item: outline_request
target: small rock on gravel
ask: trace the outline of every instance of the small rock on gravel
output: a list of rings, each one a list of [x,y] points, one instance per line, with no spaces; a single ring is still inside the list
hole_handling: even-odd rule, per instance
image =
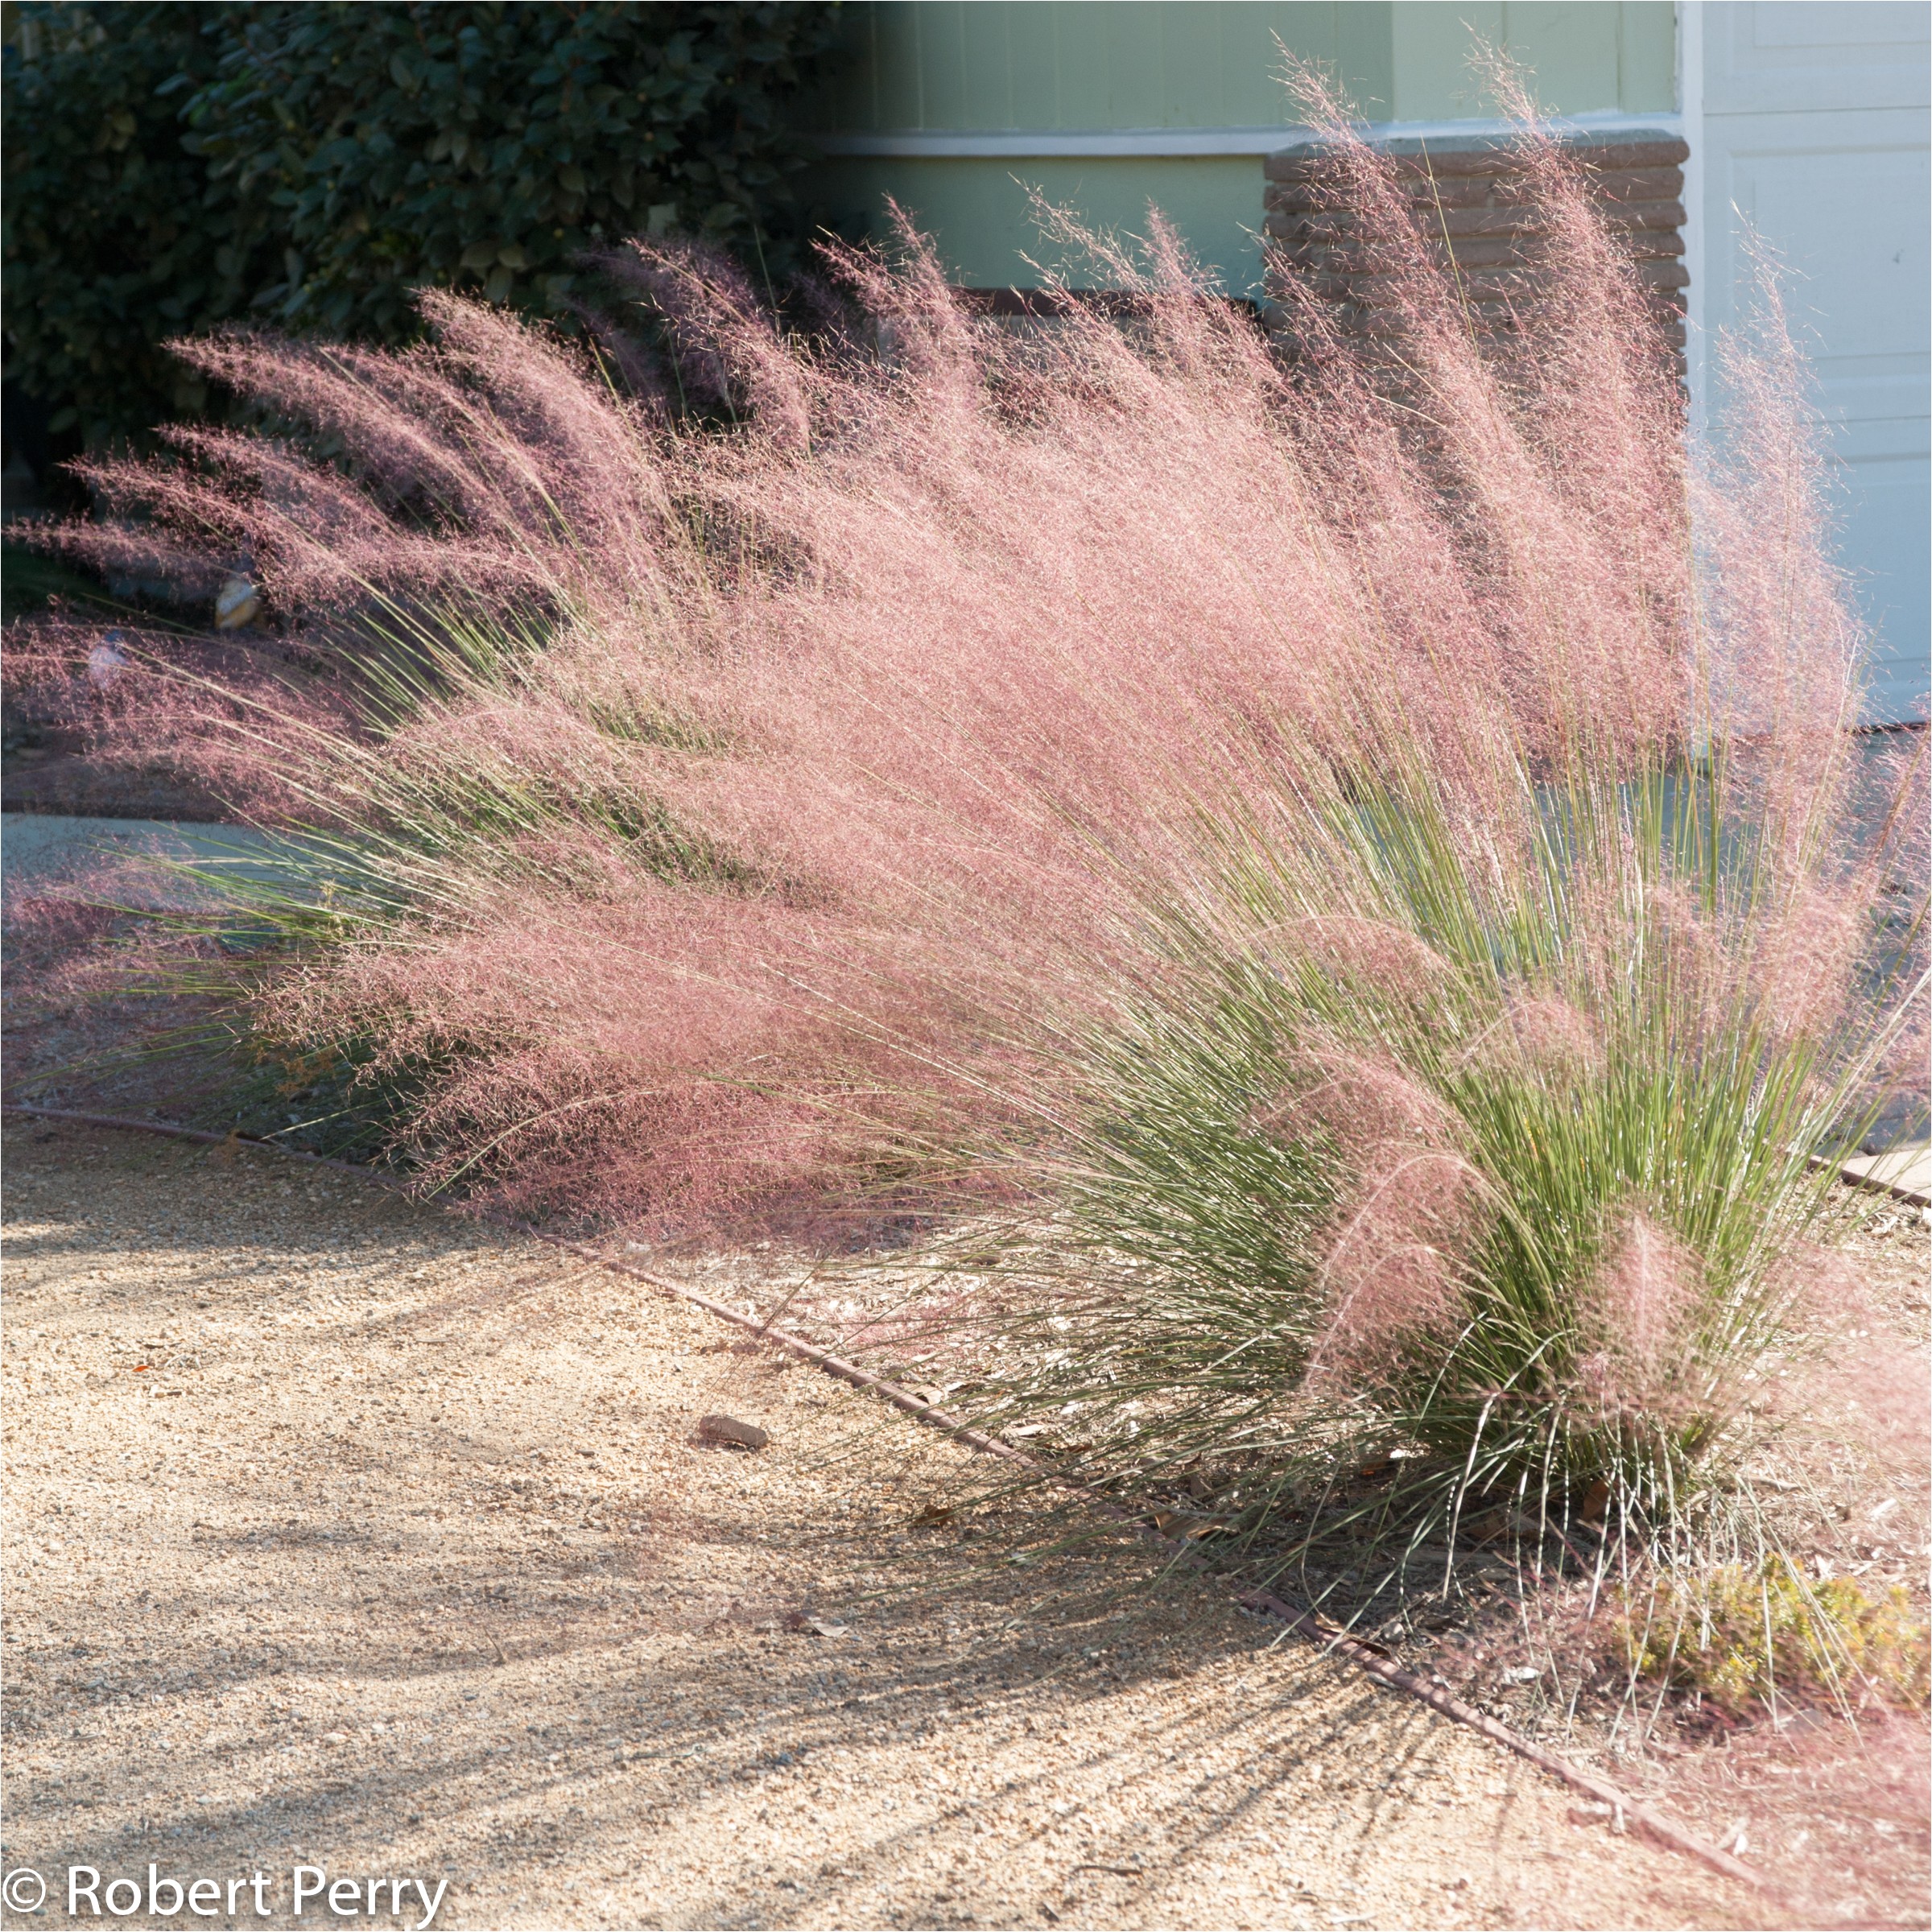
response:
[[[737,1447],[753,1451],[762,1450],[772,1440],[767,1431],[756,1425],[724,1414],[710,1414],[700,1418],[697,1431],[700,1439],[716,1444]]]

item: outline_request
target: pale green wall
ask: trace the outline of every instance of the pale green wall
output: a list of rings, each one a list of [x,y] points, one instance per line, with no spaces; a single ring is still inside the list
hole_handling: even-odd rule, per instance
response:
[[[1032,286],[1040,279],[1025,258],[1066,273],[1072,286],[1092,286],[1096,280],[1042,243],[1032,221],[1026,188],[1037,186],[1054,202],[1075,210],[1087,224],[1130,235],[1143,232],[1150,202],[1173,222],[1202,262],[1231,292],[1245,293],[1259,283],[1261,254],[1255,234],[1261,222],[1261,159],[1256,155],[1193,157],[976,159],[856,158],[823,164],[814,193],[840,213],[878,210],[889,194],[914,214],[922,230],[935,237],[955,280],[971,287]]]
[[[1516,55],[1534,70],[1544,106],[1559,114],[1616,108],[1667,111],[1674,103],[1674,10],[1668,0],[1587,0],[1571,4],[1422,0],[1403,3],[1279,4],[1261,0],[848,0],[843,37],[845,69],[812,113],[814,124],[844,132],[1055,130],[1264,126],[1294,119],[1278,80],[1280,40],[1294,55],[1327,64],[1368,118],[1425,119],[1485,113],[1467,68],[1473,35]]]
[[[847,0],[842,72],[805,114],[806,125],[828,133],[873,136],[964,134],[1017,135],[1291,126],[1294,118],[1278,80],[1281,43],[1335,72],[1360,112],[1371,120],[1435,121],[1492,114],[1470,75],[1468,56],[1479,35],[1525,64],[1548,112],[1669,112],[1674,104],[1674,10],[1669,0],[1584,0],[1581,4],[1510,3],[1510,0],[1344,0],[1343,4],[1279,4],[1257,0]],[[1041,254],[1021,184],[1038,186],[1102,226],[1137,229],[1150,200],[1174,219],[1199,255],[1233,292],[1249,292],[1258,282],[1261,164],[1258,155],[1051,158],[1021,154],[995,156],[831,158],[815,168],[807,190],[840,225],[873,223],[888,193],[913,211],[961,281],[979,286],[1028,285],[1038,278],[1022,257]]]
[[[1494,114],[1468,69],[1473,37],[1500,48],[1530,70],[1536,97],[1546,112],[1575,115],[1600,109],[1669,113],[1675,105],[1675,9],[1671,4],[1588,0],[1571,4],[1443,3],[1443,0],[1404,0],[1385,9],[1392,17],[1392,105],[1386,112],[1371,107],[1372,118],[1426,121]]]
[[[1274,35],[1299,54],[1334,64],[1385,94],[1393,84],[1389,5],[1273,4],[1260,0],[863,0],[846,8],[847,73],[822,110],[822,124],[846,131],[1147,129],[1172,126],[1261,126],[1292,121],[1274,74],[1281,64]]]

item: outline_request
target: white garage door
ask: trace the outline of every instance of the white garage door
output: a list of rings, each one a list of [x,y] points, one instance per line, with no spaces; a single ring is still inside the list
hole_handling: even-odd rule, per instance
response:
[[[1684,8],[1686,130],[1699,173],[1692,315],[1706,330],[1727,323],[1748,287],[1738,214],[1775,247],[1795,274],[1790,296],[1794,320],[1806,334],[1844,485],[1842,559],[1858,574],[1865,609],[1880,638],[1871,718],[1879,723],[1926,716],[1932,620],[1928,374],[1932,372],[1932,203],[1928,192],[1928,108],[1932,105],[1932,6],[1856,0],[1708,0]]]

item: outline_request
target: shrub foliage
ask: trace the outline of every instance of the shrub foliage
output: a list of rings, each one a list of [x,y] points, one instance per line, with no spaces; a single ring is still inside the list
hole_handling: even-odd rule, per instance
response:
[[[171,82],[191,93],[217,79],[221,45],[200,24],[224,10],[157,4],[116,7],[24,6],[5,50],[4,261],[7,302],[6,375],[56,410],[55,427],[96,442],[200,408],[206,395],[201,378],[167,352],[168,338],[246,315],[251,295],[274,274],[276,256],[262,225],[242,219],[228,196],[211,192],[205,165],[183,146],[180,92],[162,92]]]
[[[1859,1705],[1872,1695],[1907,1707],[1923,1707],[1932,1695],[1932,1633],[1897,1585],[1874,1597],[1853,1577],[1807,1581],[1786,1556],[1774,1555],[1755,1566],[1722,1565],[1703,1576],[1665,1575],[1625,1608],[1619,1624],[1625,1661],[1637,1673],[1702,1695],[1723,1710],[1740,1713],[1812,1695]]]
[[[145,429],[163,415],[198,407],[203,386],[166,354],[165,341],[235,319],[389,341],[415,332],[414,289],[464,287],[527,311],[565,316],[584,289],[583,257],[632,233],[675,227],[782,267],[795,229],[788,177],[798,159],[781,121],[783,102],[830,44],[832,8],[823,4],[555,4],[493,0],[374,6],[318,4],[23,6],[5,55],[9,372],[39,397],[60,399],[91,440]]]

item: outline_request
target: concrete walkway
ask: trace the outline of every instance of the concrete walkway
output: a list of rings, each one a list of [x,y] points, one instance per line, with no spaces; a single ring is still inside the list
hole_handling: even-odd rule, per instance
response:
[[[206,881],[222,877],[257,886],[276,885],[282,876],[276,854],[289,851],[291,842],[244,826],[142,819],[79,817],[10,812],[0,818],[0,887],[7,895],[85,893],[137,910],[201,910],[221,904],[223,895]],[[182,869],[189,866],[200,877],[190,878]]]

